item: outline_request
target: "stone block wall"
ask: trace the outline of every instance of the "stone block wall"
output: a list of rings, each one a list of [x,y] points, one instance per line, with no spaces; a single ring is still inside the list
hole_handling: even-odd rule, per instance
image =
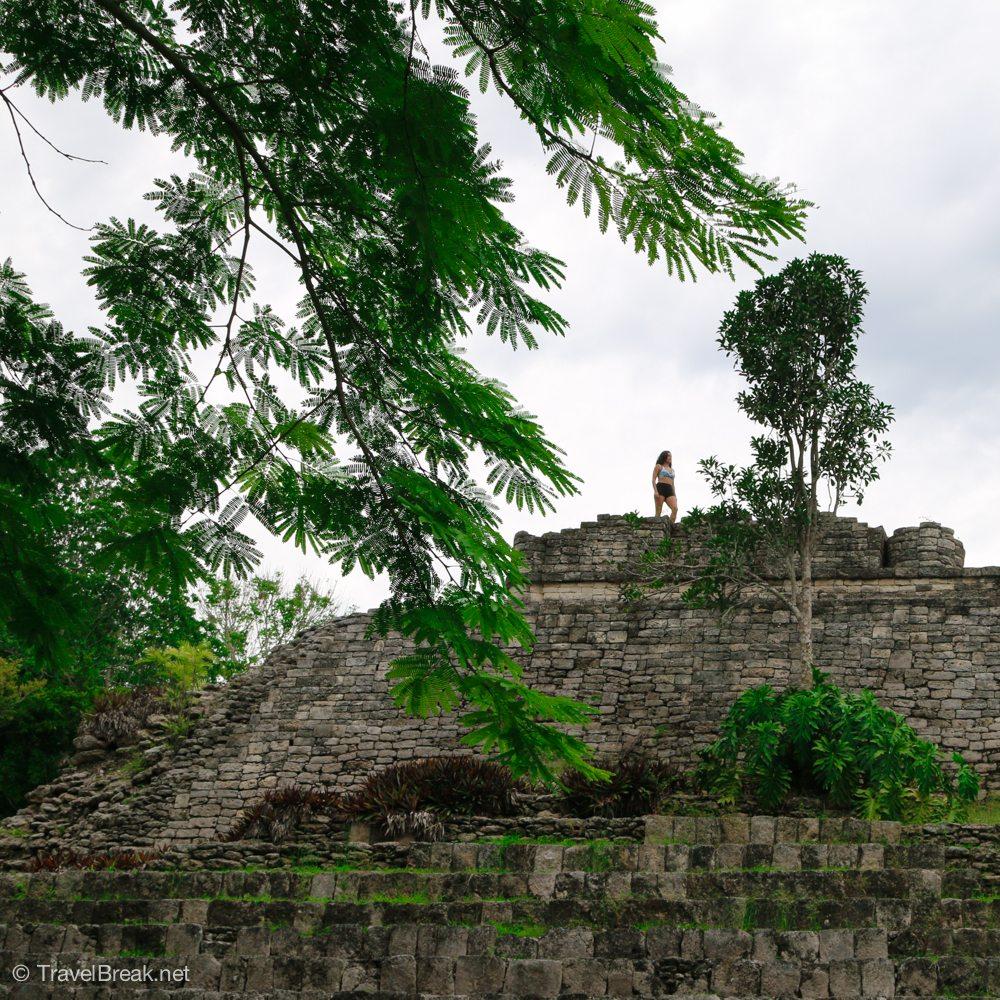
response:
[[[513,542],[525,555],[528,575],[534,585],[553,583],[619,583],[627,578],[626,567],[637,565],[642,554],[657,546],[671,529],[666,518],[647,517],[631,522],[624,517],[602,514],[594,521],[586,521],[578,527],[536,536],[521,531]],[[867,578],[878,575],[885,567],[886,536],[884,529],[863,524],[853,517],[836,517],[825,514],[821,516],[820,541],[814,564],[817,577]],[[918,568],[927,555],[933,553],[935,567],[939,562],[937,540],[922,532],[919,548],[914,542],[908,564]],[[691,544],[697,553],[698,539],[690,536],[682,524],[674,527],[673,536]],[[762,566],[763,575],[773,577],[781,576],[780,568]],[[910,530],[924,532],[923,528]]]
[[[528,575],[534,584],[598,582],[619,582],[627,578],[622,566],[637,563],[643,553],[655,547],[671,529],[666,518],[644,518],[631,522],[623,516],[601,515],[595,521],[585,522],[578,527],[536,536],[521,531],[515,538],[515,544],[525,555]],[[820,541],[814,564],[814,574],[818,577],[853,579],[864,579],[879,575],[886,566],[886,533],[882,527],[872,527],[853,518],[821,514]],[[912,570],[936,570],[946,565],[950,567],[963,565],[964,551],[949,529],[943,529],[938,525],[925,524],[918,528],[898,530],[892,538],[897,539],[896,555]],[[672,536],[680,541],[689,542],[697,554],[698,538],[690,535],[682,523],[674,527]],[[763,567],[764,576],[780,577],[784,571],[777,567]]]
[[[923,522],[917,527],[905,527],[896,530],[887,542],[886,565],[902,572],[917,574],[924,573],[933,574],[940,571],[959,570],[964,566],[965,554],[964,546],[954,535],[954,531],[935,522]]]
[[[276,650],[267,663],[203,698],[201,717],[183,744],[153,746],[149,768],[132,777],[108,777],[121,760],[69,771],[8,825],[25,825],[36,837],[66,837],[85,848],[111,844],[189,844],[218,837],[263,789],[291,782],[348,788],[373,768],[420,756],[462,751],[455,717],[413,719],[396,710],[389,697],[388,663],[407,648],[400,639],[367,640],[368,615],[352,615],[305,633],[294,643]],[[599,712],[584,737],[600,751],[615,752],[634,739],[682,764],[693,763],[697,749],[710,741],[734,696],[756,683],[786,684],[794,648],[787,612],[767,597],[726,620],[686,606],[677,594],[663,594],[636,608],[619,602],[614,568],[635,541],[618,518],[602,518],[569,532],[516,539],[527,555],[533,581],[526,612],[538,639],[530,654],[518,653],[528,683],[593,703]],[[837,682],[851,689],[868,687],[924,735],[966,755],[990,785],[1000,778],[1000,569],[960,569],[958,544],[946,529],[922,525],[913,544],[908,533],[896,532],[887,546],[883,530],[848,520],[830,525],[825,576],[818,581],[815,609],[816,660]],[[638,528],[653,540],[664,525],[650,520]],[[885,565],[886,549],[897,564]]]

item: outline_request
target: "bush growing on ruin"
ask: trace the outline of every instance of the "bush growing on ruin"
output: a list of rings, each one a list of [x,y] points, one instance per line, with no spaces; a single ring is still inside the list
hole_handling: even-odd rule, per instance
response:
[[[110,745],[129,744],[151,715],[164,711],[180,712],[190,703],[193,692],[214,678],[214,655],[206,643],[191,643],[185,641],[173,646],[146,649],[136,663],[121,673],[133,682],[127,686],[105,690],[95,697],[88,713],[84,716],[79,729],[80,734],[92,736]]]
[[[157,647],[146,649],[134,668],[145,680],[161,686],[172,709],[178,712],[189,704],[195,692],[218,676],[215,666],[216,657],[207,642],[196,643],[182,642],[175,646]]]
[[[243,809],[224,839],[231,841],[246,839],[266,840],[272,843],[279,843],[287,839],[301,823],[313,816],[322,813],[336,815],[341,812],[341,797],[334,793],[293,785],[288,785],[268,790],[258,801]]]
[[[287,838],[297,826],[312,816],[322,814],[336,820],[362,819],[379,821],[389,836],[413,835],[426,840],[438,839],[443,830],[440,820],[451,815],[509,816],[516,813],[518,793],[524,789],[508,768],[484,758],[463,755],[420,759],[390,766],[371,773],[357,789],[345,794],[296,786],[284,786],[268,791],[258,800],[243,810],[226,836],[226,840],[261,839],[277,843]]]
[[[253,575],[245,579],[218,577],[209,580],[197,593],[197,611],[217,658],[216,667],[222,676],[231,677],[262,661],[273,649],[294,639],[299,633],[352,610],[339,598],[335,587],[312,581],[303,575],[294,580],[277,571]]]
[[[166,706],[165,692],[162,687],[142,686],[133,688],[106,691],[96,697],[90,710],[80,724],[80,734],[92,736],[111,746],[124,745],[133,742],[136,734],[145,724],[150,715],[162,710]]]
[[[349,816],[377,819],[396,814],[408,814],[427,811],[440,815],[470,815],[509,816],[518,812],[518,793],[523,789],[509,768],[488,759],[466,755],[458,755],[419,759],[393,765],[370,775],[358,789],[344,796],[343,811]]]
[[[632,817],[659,812],[671,792],[678,789],[681,779],[678,770],[667,762],[656,759],[640,749],[628,748],[615,758],[594,761],[611,775],[608,780],[595,780],[576,772],[568,772],[563,776],[560,806],[567,815],[577,816]]]
[[[444,825],[437,813],[427,810],[419,810],[411,812],[389,813],[380,818],[384,828],[385,835],[390,838],[400,838],[409,837],[422,841],[438,841],[444,838],[445,830]]]
[[[819,795],[835,807],[852,808],[866,818],[922,821],[957,817],[979,795],[978,777],[958,753],[952,755],[952,772],[945,768],[936,745],[919,737],[900,715],[879,705],[871,691],[847,693],[829,682],[828,676],[814,669],[812,688],[777,693],[767,684],[750,689],[736,700],[722,725],[720,738],[703,750],[695,779],[728,806],[747,799],[770,811],[778,808],[792,793]]]

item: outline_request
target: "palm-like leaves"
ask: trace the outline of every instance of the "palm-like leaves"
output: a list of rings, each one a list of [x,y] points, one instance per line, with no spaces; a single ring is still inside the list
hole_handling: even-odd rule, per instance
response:
[[[580,724],[587,711],[522,687],[503,642],[531,640],[509,589],[524,584],[517,557],[501,536],[490,494],[533,512],[577,488],[560,452],[501,385],[480,375],[460,354],[457,340],[478,328],[513,345],[535,346],[541,333],[562,334],[566,323],[540,296],[562,282],[561,262],[532,247],[501,212],[513,191],[478,131],[459,72],[430,64],[420,44],[415,17],[432,9],[425,0],[406,24],[393,4],[307,1],[294,18],[281,5],[200,0],[175,7],[55,0],[43,18],[12,16],[0,23],[0,47],[17,78],[56,100],[75,90],[102,103],[114,121],[164,134],[197,164],[193,174],[156,180],[148,197],[163,225],[111,218],[96,228],[85,272],[108,322],[79,353],[80,370],[57,389],[58,408],[37,382],[29,399],[8,384],[0,418],[33,427],[37,442],[90,438],[125,515],[109,531],[108,553],[151,569],[158,560],[175,586],[208,572],[246,573],[259,556],[244,527],[248,512],[277,536],[390,580],[394,594],[373,627],[400,627],[423,653],[399,666],[400,697],[413,708],[466,701],[473,740],[537,774],[549,774],[552,753],[581,765],[585,748],[551,724]],[[734,261],[766,258],[768,244],[801,230],[804,204],[743,171],[739,153],[677,89],[655,59],[652,11],[634,0],[601,0],[595,5],[542,0],[527,19],[520,1],[434,0],[468,73],[499,89],[535,127],[558,185],[606,228],[674,271],[731,270]],[[250,241],[289,262],[304,294],[293,325],[260,295]],[[0,302],[13,301],[21,331],[49,329],[49,318],[10,274],[0,272]],[[99,416],[102,392],[133,382],[142,402],[136,411]],[[488,466],[484,489],[473,482],[472,457]]]
[[[854,694],[841,691],[815,670],[813,689],[776,695],[767,685],[750,689],[737,699],[724,722],[719,739],[704,750],[698,772],[703,785],[727,803],[735,803],[741,794],[748,794],[767,809],[777,809],[792,791],[821,795],[839,808],[853,805],[865,818],[924,818],[961,815],[961,810],[978,795],[979,780],[958,753],[953,755],[954,777],[943,769],[937,746],[918,737],[901,716],[879,705],[870,690]]]

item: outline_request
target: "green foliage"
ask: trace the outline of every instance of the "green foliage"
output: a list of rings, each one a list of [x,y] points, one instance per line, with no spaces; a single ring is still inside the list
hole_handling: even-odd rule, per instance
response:
[[[16,712],[23,701],[38,696],[45,686],[45,681],[40,679],[22,680],[21,676],[20,665],[15,661],[0,657],[0,722],[11,717]]]
[[[168,701],[176,710],[189,702],[193,693],[217,676],[215,668],[215,655],[207,643],[194,644],[183,642],[175,647],[152,648],[145,650],[135,669],[154,684],[163,683]]]
[[[75,686],[85,689],[102,667],[120,651],[125,658],[137,652],[135,636],[159,625],[166,637],[190,637],[194,619],[184,597],[158,563],[142,566],[120,559],[120,539],[127,537],[140,509],[126,470],[114,468],[92,435],[107,410],[108,360],[98,339],[73,336],[54,321],[47,308],[33,302],[24,279],[7,260],[0,267],[0,551],[3,568],[0,590],[0,653],[6,649],[49,677],[72,669]]]
[[[900,715],[880,706],[871,692],[847,693],[828,682],[827,676],[814,669],[812,689],[776,693],[767,685],[750,689],[736,700],[722,725],[719,739],[702,751],[697,777],[703,787],[731,806],[746,795],[767,810],[777,809],[791,793],[819,794],[835,807],[852,807],[865,818],[921,820],[958,817],[980,792],[978,778],[957,752],[952,758],[954,775],[943,766],[937,746],[919,737]]]
[[[752,439],[753,462],[746,468],[723,464],[713,457],[699,463],[717,504],[692,519],[692,524],[710,528],[710,560],[686,598],[696,605],[732,606],[746,583],[760,583],[767,570],[788,576],[785,604],[803,627],[811,626],[811,559],[818,543],[818,516],[821,491],[827,492],[834,512],[847,497],[862,502],[864,489],[878,478],[878,464],[889,456],[890,446],[883,438],[893,417],[892,408],[876,399],[871,387],[857,378],[855,367],[866,289],[861,274],[840,257],[812,253],[806,260],[795,259],[777,274],[760,279],[752,291],[742,291],[720,326],[719,344],[747,385],[736,398],[740,409],[766,432]]]
[[[193,720],[189,717],[185,715],[177,715],[170,718],[164,727],[164,730],[171,744],[176,746],[183,742],[189,733],[193,724]]]
[[[341,807],[346,815],[365,818],[382,819],[393,814],[407,814],[430,812],[441,816],[461,815],[509,816],[517,813],[517,796],[520,786],[507,767],[482,757],[458,756],[426,758],[393,765],[370,775],[358,789],[344,796]]]
[[[212,578],[198,594],[198,616],[217,655],[216,669],[222,676],[229,677],[261,661],[275,648],[292,640],[298,633],[345,612],[334,589],[316,585],[304,576],[290,583],[278,571],[244,578]]]
[[[755,520],[814,519],[817,490],[826,483],[830,488],[834,510],[847,497],[862,502],[864,489],[878,478],[878,464],[888,456],[891,447],[882,439],[892,419],[892,408],[876,399],[872,387],[858,379],[855,368],[867,289],[861,274],[840,256],[816,254],[791,261],[780,273],[759,279],[752,291],[742,291],[720,325],[719,344],[747,385],[737,396],[738,407],[754,422],[768,428],[768,435],[753,442],[758,478],[748,480],[742,492],[752,500],[759,491],[760,514],[751,506]]]
[[[25,113],[15,103],[20,85],[56,102],[74,92],[99,101],[120,126],[166,135],[195,167],[190,175],[154,179],[148,196],[159,223],[112,218],[95,226],[84,271],[105,319],[81,338],[59,328],[9,266],[0,278],[0,426],[0,545],[13,573],[0,592],[0,620],[34,649],[75,668],[71,637],[98,619],[82,595],[80,566],[106,566],[116,593],[181,596],[213,575],[239,579],[251,572],[260,555],[246,528],[251,516],[275,536],[390,581],[393,596],[375,619],[373,632],[401,631],[417,648],[395,675],[397,701],[424,713],[467,703],[470,744],[496,753],[518,771],[552,780],[554,758],[587,769],[585,745],[557,728],[587,721],[586,707],[528,690],[503,647],[510,636],[530,646],[530,632],[511,594],[525,583],[516,555],[502,537],[495,498],[543,512],[577,487],[558,449],[504,388],[461,357],[461,340],[478,329],[516,346],[565,331],[564,319],[540,297],[562,282],[562,263],[530,245],[502,213],[511,185],[478,133],[468,94],[454,69],[430,64],[417,25],[434,12],[466,73],[497,89],[534,128],[567,200],[676,274],[732,270],[738,260],[757,266],[780,239],[801,234],[806,203],[743,169],[741,154],[673,83],[655,56],[656,28],[647,4],[613,0],[581,5],[562,0],[486,4],[447,0],[412,4],[307,0],[295,9],[258,0],[136,4],[17,1],[6,5],[0,27],[5,103],[15,126]],[[293,323],[258,294],[253,264],[259,246],[277,248],[301,286],[302,300]],[[61,508],[65,482],[78,503],[101,496],[80,561],[67,558],[62,541],[78,514]],[[132,411],[114,405],[113,389],[126,384],[141,400]],[[201,641],[203,634],[159,636],[156,646]],[[482,485],[471,473],[471,457],[486,464]],[[210,378],[200,379],[206,353],[215,358]]]
[[[0,660],[0,816],[12,814],[23,804],[25,793],[54,776],[59,759],[70,749],[81,714],[89,700],[85,694],[57,680],[45,682],[37,678],[26,678],[24,668],[10,660]]]
[[[578,772],[568,772],[562,779],[561,807],[567,815],[582,817],[600,816],[611,817],[640,816],[658,812],[671,792],[679,787],[679,773],[669,763],[656,759],[633,747],[614,758],[600,762],[609,776],[605,779],[592,779]]]

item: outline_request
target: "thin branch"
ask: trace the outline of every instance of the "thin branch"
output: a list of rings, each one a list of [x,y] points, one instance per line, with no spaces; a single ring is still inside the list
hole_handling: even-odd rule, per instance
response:
[[[106,160],[88,158],[69,153],[56,146],[45,134],[41,132],[10,98],[6,96],[5,91],[0,91],[0,95],[7,104],[9,109],[12,109],[33,132],[55,152],[66,159],[72,161],[96,164],[108,165]]]
[[[91,232],[94,227],[81,227],[70,222],[50,204],[42,194],[39,188],[33,173],[31,163],[28,157],[12,103],[5,93],[0,90],[0,95],[6,107],[16,134],[21,157],[26,167],[29,179],[36,195],[49,212],[69,227],[82,232]]]

